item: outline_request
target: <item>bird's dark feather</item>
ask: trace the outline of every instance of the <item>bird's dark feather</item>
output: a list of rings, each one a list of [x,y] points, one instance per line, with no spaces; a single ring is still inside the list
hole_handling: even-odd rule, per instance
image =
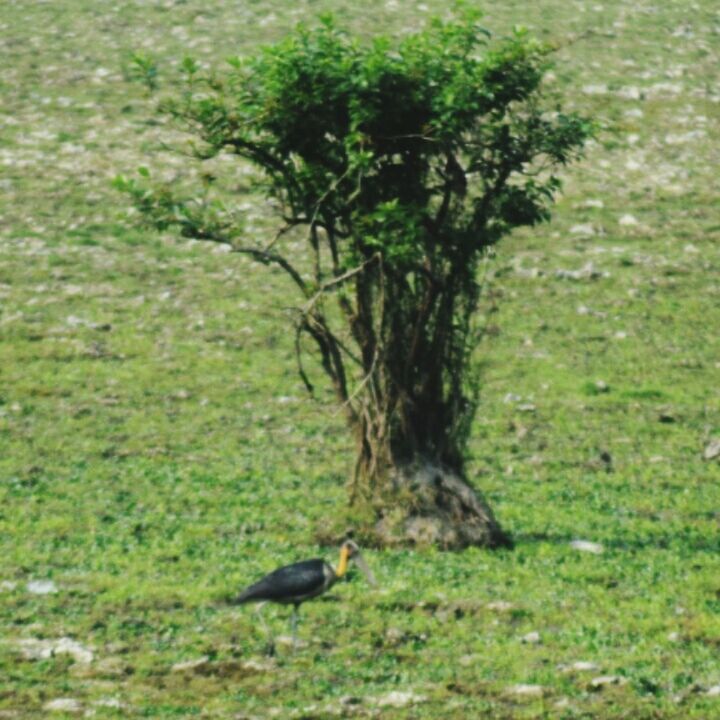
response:
[[[312,559],[279,568],[244,590],[236,599],[237,604],[255,601],[271,601],[283,603],[300,602],[323,592],[328,586],[328,577],[324,571],[325,562],[320,559]]]

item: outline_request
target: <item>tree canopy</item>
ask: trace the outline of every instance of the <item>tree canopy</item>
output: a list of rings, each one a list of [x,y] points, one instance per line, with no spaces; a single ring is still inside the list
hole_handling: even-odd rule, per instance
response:
[[[214,199],[209,184],[195,197],[178,197],[171,187],[154,185],[146,179],[117,181],[158,229],[177,227],[183,236],[225,243],[263,263],[277,265],[287,273],[304,298],[296,323],[299,360],[302,335],[309,335],[358,439],[359,452],[354,487],[373,499],[398,467],[420,458],[462,474],[465,446],[477,399],[467,375],[477,335],[473,325],[479,297],[478,262],[493,245],[514,228],[546,221],[560,182],[556,171],[578,156],[593,127],[588,119],[545,102],[543,79],[551,52],[520,29],[498,40],[479,24],[480,14],[467,9],[449,21],[432,20],[425,29],[396,40],[383,36],[363,43],[338,27],[329,15],[316,28],[300,27],[284,40],[248,58],[233,58],[224,72],[202,71],[191,58],[183,61],[184,88],[161,107],[195,138],[194,155],[201,161],[226,152],[246,159],[262,172],[261,191],[275,199],[282,222],[276,237],[263,244],[247,243],[237,215],[225,200]],[[286,232],[306,227],[310,262],[301,267],[282,242]],[[341,321],[327,306],[334,297]],[[300,362],[300,371],[308,388],[313,387]]]

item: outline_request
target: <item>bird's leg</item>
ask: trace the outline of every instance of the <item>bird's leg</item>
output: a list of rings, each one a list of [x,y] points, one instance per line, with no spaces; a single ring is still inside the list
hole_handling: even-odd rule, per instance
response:
[[[275,644],[269,628],[265,622],[261,612],[262,609],[266,603],[262,602],[257,607],[255,614],[262,627],[263,631],[267,638],[266,654],[271,657],[275,655]]]
[[[297,649],[297,625],[299,612],[298,609],[299,606],[296,603],[293,607],[293,610],[291,618],[291,625],[293,644],[293,650]]]

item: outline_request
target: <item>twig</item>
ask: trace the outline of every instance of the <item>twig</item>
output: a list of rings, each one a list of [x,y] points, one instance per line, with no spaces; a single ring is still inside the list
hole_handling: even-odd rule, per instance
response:
[[[301,342],[302,326],[299,324],[296,329],[295,340],[295,350],[298,372],[310,396],[314,398],[314,387],[310,381],[304,369],[302,361],[302,353]]]
[[[285,225],[278,230],[275,236],[271,242],[264,248],[264,251],[267,252],[276,244],[281,237],[294,228],[303,223],[301,220],[296,219],[287,221]]]
[[[309,301],[303,311],[304,315],[309,315],[320,298],[326,291],[335,286],[343,283],[361,272],[371,263],[376,260],[381,260],[381,254],[377,252],[359,266],[327,281],[321,285],[320,289],[315,294]]]
[[[309,289],[299,273],[286,259],[277,254],[256,248],[252,248],[237,246],[230,241],[225,241],[225,243],[230,245],[232,252],[249,255],[262,264],[277,264],[286,271],[301,290],[305,296],[309,296]]]
[[[371,366],[365,375],[351,395],[347,399],[343,405],[350,405],[355,398],[357,398],[363,389],[373,378],[377,364],[381,355],[381,344],[376,341]],[[382,330],[384,319],[384,303],[385,293],[382,269],[382,256],[377,252],[378,260],[381,266],[380,279],[380,295],[378,301],[380,309],[379,326],[377,336],[382,338]],[[376,404],[378,399],[374,387],[371,386]],[[353,274],[363,267],[353,270]],[[335,414],[344,408],[342,405]],[[364,265],[370,262],[375,256],[372,257]]]

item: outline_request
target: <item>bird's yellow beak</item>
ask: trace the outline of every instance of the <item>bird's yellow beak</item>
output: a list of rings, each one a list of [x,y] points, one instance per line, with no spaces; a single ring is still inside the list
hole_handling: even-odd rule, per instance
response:
[[[340,558],[338,566],[336,572],[337,577],[343,577],[347,570],[350,550],[347,546],[343,545],[340,550]]]

